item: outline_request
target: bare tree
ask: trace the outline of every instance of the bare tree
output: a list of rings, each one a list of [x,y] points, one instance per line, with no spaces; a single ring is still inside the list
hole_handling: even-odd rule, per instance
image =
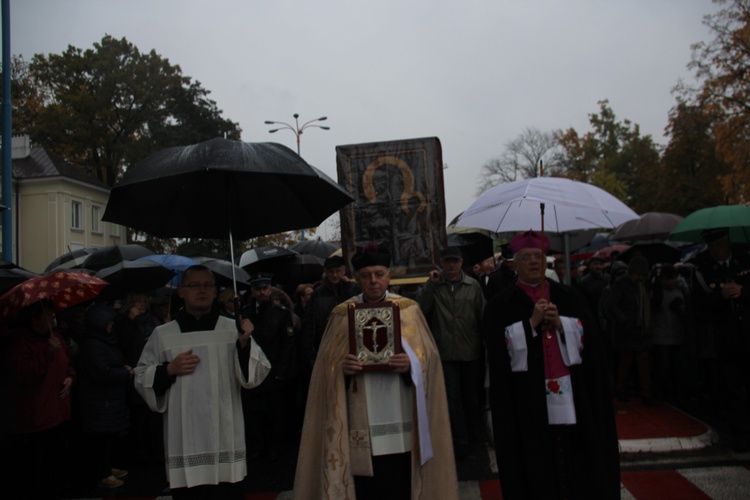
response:
[[[493,186],[522,179],[535,177],[539,175],[539,163],[543,160],[545,172],[553,172],[557,167],[559,152],[559,143],[551,132],[543,132],[536,128],[528,127],[515,139],[505,144],[505,152],[498,158],[493,158],[482,166],[479,181],[478,194]]]

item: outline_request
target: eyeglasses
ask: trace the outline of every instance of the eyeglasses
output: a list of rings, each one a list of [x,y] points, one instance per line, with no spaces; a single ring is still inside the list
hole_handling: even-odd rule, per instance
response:
[[[518,260],[524,262],[535,261],[539,261],[543,260],[543,254],[539,253],[534,253],[536,254],[528,254],[516,255],[514,260]]]
[[[188,283],[181,285],[185,288],[192,290],[204,289],[208,289],[215,288],[215,283],[208,282],[202,283],[192,282],[194,283]]]

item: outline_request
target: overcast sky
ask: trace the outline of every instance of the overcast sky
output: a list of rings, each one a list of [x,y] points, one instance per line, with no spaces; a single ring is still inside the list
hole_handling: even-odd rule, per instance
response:
[[[225,117],[240,123],[245,142],[276,141],[296,149],[295,135],[286,129],[271,135],[263,120],[291,121],[297,112],[302,122],[325,115],[332,130],[307,129],[301,139],[301,155],[336,180],[335,147],[339,145],[434,136],[441,140],[445,164],[445,199],[448,222],[475,200],[481,165],[503,152],[505,144],[519,136],[527,126],[549,131],[574,127],[580,134],[589,131],[588,115],[598,111],[598,100],[608,99],[618,119],[629,119],[663,145],[668,112],[675,102],[670,90],[681,78],[689,79],[690,45],[710,37],[701,19],[717,8],[708,0],[374,0],[117,0],[11,0],[11,51],[29,58],[38,53],[61,53],[70,45],[87,50],[107,34],[126,38],[144,52],[154,50],[208,89]]]

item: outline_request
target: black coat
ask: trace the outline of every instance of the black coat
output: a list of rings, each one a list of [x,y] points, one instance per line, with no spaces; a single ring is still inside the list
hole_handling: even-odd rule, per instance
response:
[[[718,355],[724,358],[744,357],[750,350],[750,258],[737,247],[733,249],[728,268],[724,268],[712,259],[707,251],[700,253],[695,261],[697,268],[691,299],[691,305],[698,321],[711,329]],[[743,291],[739,298],[730,300],[722,298],[722,284],[731,280],[743,286]]]
[[[114,334],[103,332],[93,332],[88,330],[81,346],[78,383],[76,387],[78,407],[77,419],[83,432],[108,433],[122,432],[128,428],[128,407],[126,399],[127,386],[132,383],[130,374],[125,367],[125,359],[119,348]]]
[[[291,313],[288,309],[274,303],[270,300],[262,303],[256,309],[256,300],[251,300],[249,304],[242,312],[242,316],[250,319],[254,326],[252,336],[261,348],[271,364],[271,370],[263,383],[257,388],[251,391],[259,392],[274,387],[276,379],[287,380],[293,378],[297,373],[296,342]]]
[[[301,344],[304,351],[303,357],[312,368],[322,337],[327,325],[329,316],[334,307],[361,292],[358,286],[354,283],[341,281],[335,286],[324,282],[315,289],[311,298],[306,307],[302,325],[302,340]]]
[[[641,285],[632,281],[629,276],[626,275],[617,279],[611,286],[602,300],[601,306],[611,332],[613,350],[624,351],[644,351],[651,348],[651,338],[648,323],[638,325],[639,311],[640,307],[639,298]]]
[[[523,499],[554,499],[559,497],[557,475],[558,459],[557,447],[547,415],[543,345],[541,335],[533,336],[529,320],[534,304],[519,287],[513,285],[495,296],[485,308],[485,326],[490,375],[490,397],[496,454],[503,496],[506,500]],[[609,379],[609,353],[593,318],[579,293],[571,288],[546,280],[552,303],[557,305],[561,316],[577,317],[584,325],[583,363],[569,367],[574,397],[577,425],[565,427],[573,444],[563,457],[573,485],[579,489],[571,498],[600,499],[620,498],[620,489],[618,445]],[[512,373],[504,333],[506,326],[523,321],[528,348],[528,371]]]

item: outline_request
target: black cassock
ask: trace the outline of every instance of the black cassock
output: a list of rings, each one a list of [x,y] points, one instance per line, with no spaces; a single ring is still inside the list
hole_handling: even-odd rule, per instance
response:
[[[494,438],[500,480],[504,499],[620,499],[619,454],[612,399],[609,343],[605,340],[581,295],[572,288],[550,281],[544,281],[550,288],[550,299],[558,308],[560,316],[575,317],[582,321],[584,329],[582,363],[569,367],[576,414],[576,425],[548,425],[542,333],[533,336],[529,320],[534,306],[531,300],[517,285],[509,286],[491,300],[485,310],[485,332],[490,374],[490,397]],[[504,335],[505,327],[523,320],[528,350],[528,371],[512,372]]]

